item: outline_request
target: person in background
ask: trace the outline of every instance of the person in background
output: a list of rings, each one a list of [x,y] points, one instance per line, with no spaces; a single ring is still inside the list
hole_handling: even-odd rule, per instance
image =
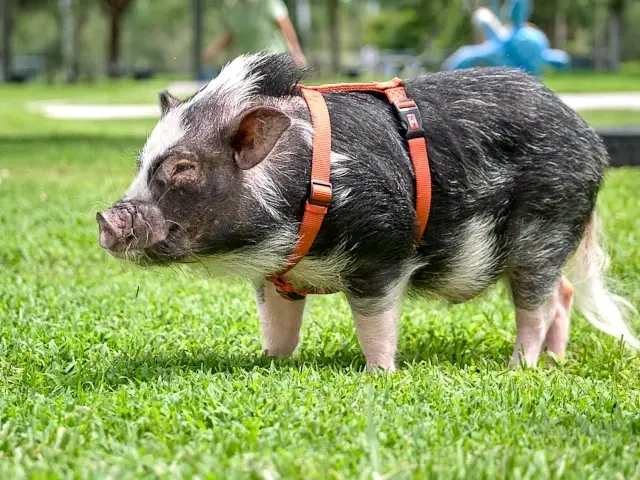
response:
[[[222,15],[222,24],[225,30],[223,34],[208,48],[203,52],[202,59],[204,63],[208,63],[225,51],[229,60],[241,54],[264,50],[276,53],[290,53],[295,62],[301,66],[306,66],[306,59],[301,48],[294,28],[283,0],[224,0],[221,11]]]

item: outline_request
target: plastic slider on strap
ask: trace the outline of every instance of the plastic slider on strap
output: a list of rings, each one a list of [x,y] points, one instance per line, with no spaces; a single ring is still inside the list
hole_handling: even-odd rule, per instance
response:
[[[309,204],[326,208],[330,207],[330,203],[332,198],[332,187],[331,183],[321,180],[313,179],[311,182],[310,192],[308,200]]]
[[[425,136],[425,132],[423,128],[422,117],[416,104],[412,99],[396,100],[392,103],[404,129],[405,129],[405,136],[407,140],[423,137]]]
[[[297,301],[305,299],[306,295],[296,292],[293,288],[290,283],[285,280],[281,277],[277,277],[270,279],[273,283],[278,294],[283,298],[290,301]]]

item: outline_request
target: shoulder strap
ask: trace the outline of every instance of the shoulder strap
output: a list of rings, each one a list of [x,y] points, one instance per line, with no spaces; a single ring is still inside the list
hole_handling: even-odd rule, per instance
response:
[[[298,241],[294,249],[288,257],[286,266],[274,276],[269,278],[275,285],[281,295],[292,300],[303,298],[304,294],[294,291],[293,287],[282,277],[289,271],[308,253],[317,235],[329,206],[332,198],[332,187],[330,179],[331,132],[329,114],[322,94],[318,91],[303,87],[301,90],[311,113],[313,129],[311,178],[309,195],[305,205],[304,213],[300,227]]]
[[[416,195],[416,211],[417,229],[415,243],[418,245],[425,231],[429,215],[431,203],[431,179],[425,134],[421,115],[415,101],[408,98],[403,85],[384,90],[389,102],[393,105],[405,131],[405,136],[408,142],[409,152],[414,171]]]

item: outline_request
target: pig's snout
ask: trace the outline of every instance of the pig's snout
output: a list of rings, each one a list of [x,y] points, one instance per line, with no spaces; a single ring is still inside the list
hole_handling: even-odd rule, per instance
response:
[[[115,205],[106,211],[97,213],[96,218],[99,229],[99,242],[102,247],[112,252],[117,253],[149,247],[165,239],[168,231],[163,215],[157,207],[146,204],[137,205],[125,203]]]

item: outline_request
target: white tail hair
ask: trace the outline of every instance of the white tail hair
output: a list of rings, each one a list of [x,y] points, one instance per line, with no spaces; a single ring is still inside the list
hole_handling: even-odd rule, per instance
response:
[[[634,316],[638,313],[629,302],[607,290],[604,273],[609,265],[609,257],[598,242],[599,224],[597,216],[594,212],[581,242],[569,265],[567,275],[574,286],[575,292],[575,304],[579,313],[596,328],[619,339],[621,338],[631,347],[640,349],[640,342],[631,332],[624,318]]]

